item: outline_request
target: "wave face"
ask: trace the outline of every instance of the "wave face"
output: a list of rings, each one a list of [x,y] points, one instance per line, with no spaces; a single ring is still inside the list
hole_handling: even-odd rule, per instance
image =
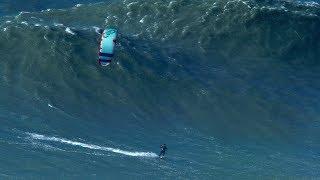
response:
[[[319,146],[319,96],[320,6],[317,2],[277,1],[262,1],[186,0],[164,1],[155,0],[143,1],[125,0],[78,5],[67,8],[45,6],[46,10],[30,12],[24,11],[14,16],[8,15],[0,17],[0,116],[1,120],[0,141],[4,148],[0,152],[9,156],[2,161],[13,166],[0,166],[4,170],[0,176],[34,178],[34,172],[39,174],[36,179],[54,175],[60,170],[68,177],[103,178],[107,172],[110,177],[128,179],[128,177],[173,178],[209,179],[220,177],[244,178],[271,177],[319,177],[319,157],[316,150]],[[116,26],[120,33],[113,63],[105,69],[97,64],[97,52],[99,36],[97,29]],[[157,158],[138,158],[145,156],[154,157],[160,143],[167,143],[169,149],[167,161],[159,162]],[[13,159],[17,153],[32,158],[20,163]]]
[[[53,0],[31,1],[27,2],[29,3],[24,3],[26,2],[22,0],[2,0],[0,3],[0,16],[14,14],[17,12],[26,11],[38,11],[44,9],[52,8],[53,9],[61,8],[65,8],[76,4],[100,2],[102,1],[92,0],[61,0],[57,1]]]
[[[204,50],[208,53],[213,52],[221,54],[229,58],[234,56],[247,57],[271,57],[282,58],[287,61],[297,61],[307,63],[316,63],[319,55],[319,35],[318,30],[320,26],[319,19],[319,4],[315,3],[302,3],[286,1],[275,1],[262,3],[253,1],[222,1],[204,0],[191,2],[186,0],[172,1],[158,1],[155,0],[147,2],[137,1],[126,1],[114,3],[111,5],[105,4],[90,6],[74,9],[73,11],[53,10],[52,12],[26,15],[19,19],[29,18],[33,16],[41,18],[48,22],[57,21],[69,26],[98,25],[101,27],[106,25],[118,27],[122,32],[128,35],[136,35],[140,38],[153,41],[178,42],[185,45],[190,48],[200,48]]]

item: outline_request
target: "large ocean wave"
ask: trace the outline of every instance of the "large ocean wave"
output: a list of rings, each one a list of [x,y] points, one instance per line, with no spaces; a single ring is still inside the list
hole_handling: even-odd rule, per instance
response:
[[[216,131],[221,131],[221,127],[229,126],[231,131],[239,130],[233,123],[246,119],[248,127],[256,127],[262,122],[272,128],[275,123],[282,127],[288,125],[283,122],[269,122],[269,115],[262,115],[263,119],[259,123],[251,116],[253,112],[260,114],[269,114],[273,107],[267,105],[271,101],[280,109],[290,112],[287,116],[297,118],[300,110],[305,107],[315,105],[314,101],[301,101],[301,106],[294,104],[304,93],[318,88],[316,83],[306,87],[302,81],[297,81],[296,72],[290,71],[284,72],[285,68],[298,68],[302,65],[316,65],[311,68],[318,67],[318,59],[320,50],[319,31],[320,25],[319,12],[319,4],[284,1],[270,2],[240,1],[190,1],[186,0],[168,1],[130,1],[126,0],[109,3],[100,3],[76,6],[64,9],[49,9],[36,12],[22,12],[15,16],[2,16],[0,33],[1,75],[0,80],[9,98],[19,97],[42,103],[46,108],[48,103],[71,114],[86,117],[111,115],[118,111],[133,112],[146,119],[185,119],[196,123],[200,118],[202,122],[212,122],[213,113],[216,119],[231,119],[232,123],[225,121],[219,126],[215,123]],[[107,69],[97,66],[97,50],[99,35],[96,28],[117,27],[120,33],[114,63]],[[272,80],[279,76],[282,76],[277,84]],[[222,109],[234,110],[233,114],[227,113]],[[303,70],[304,77],[312,77]],[[309,100],[312,96],[302,97]],[[265,77],[258,81],[256,77]],[[297,82],[296,87],[291,81]],[[9,89],[16,89],[12,93]],[[255,131],[262,132],[261,128]],[[261,74],[261,70],[267,73]]]
[[[3,156],[0,176],[29,178],[57,177],[57,174],[66,173],[60,178],[105,178],[106,174],[112,178],[126,179],[134,177],[152,179],[162,177],[172,179],[206,179],[231,177],[248,179],[289,177],[306,178],[319,177],[319,137],[320,77],[319,73],[320,37],[320,5],[314,2],[281,1],[207,0],[144,1],[125,0],[77,5],[67,8],[69,2],[61,1],[65,6],[47,5],[36,7],[28,5],[10,11],[0,17],[0,141],[1,145],[0,152]],[[100,35],[98,28],[115,27],[120,32],[113,62],[105,69],[96,62]],[[155,153],[146,150],[157,151],[160,143],[167,143],[169,149],[166,160],[160,162],[154,158],[131,158],[127,156],[156,157]],[[0,3],[0,9],[9,9]]]
[[[167,43],[171,43],[176,42],[175,46],[181,46],[182,44],[189,48],[198,48],[208,53],[215,52],[227,57],[239,56],[244,57],[269,57],[282,58],[288,61],[298,60],[300,62],[309,63],[313,64],[317,62],[320,47],[318,30],[320,26],[319,13],[320,4],[314,3],[301,3],[293,1],[275,1],[262,3],[253,1],[194,1],[192,2],[184,0],[174,1],[157,1],[153,0],[148,2],[136,1],[126,1],[110,3],[101,3],[75,7],[71,9],[47,10],[37,13],[22,13],[15,18],[15,22],[13,26],[22,26],[17,24],[25,21],[34,24],[46,26],[51,26],[55,23],[61,23],[69,27],[89,29],[92,26],[104,27],[109,26],[115,26],[126,36],[153,41]],[[2,27],[8,29],[9,24],[3,24]]]

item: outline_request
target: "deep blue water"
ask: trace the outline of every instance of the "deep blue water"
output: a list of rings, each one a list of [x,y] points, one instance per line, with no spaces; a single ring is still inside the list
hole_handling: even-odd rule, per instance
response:
[[[1,0],[0,5],[0,173],[1,179],[193,179],[304,179],[319,179],[320,149],[319,131],[320,85],[319,65],[320,45],[320,4],[310,1],[216,1],[210,0],[190,1],[186,0],[170,1],[84,1],[33,1],[27,2],[18,0],[8,1]],[[98,35],[97,28],[116,27],[120,33],[114,60],[108,68],[100,67],[97,62]],[[161,161],[157,156],[161,143],[167,143],[168,149],[166,157]]]
[[[35,0],[26,1],[20,0],[1,0],[0,3],[0,15],[4,15],[13,14],[23,11],[38,11],[48,9],[67,8],[76,5],[76,4],[91,3],[103,2],[104,1],[94,0],[56,0],[58,1],[52,0],[43,0],[39,1]],[[105,2],[111,2],[106,0],[105,0]]]

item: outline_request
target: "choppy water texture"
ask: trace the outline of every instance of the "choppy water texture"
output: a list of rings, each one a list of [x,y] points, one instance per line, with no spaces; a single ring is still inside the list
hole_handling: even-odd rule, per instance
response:
[[[319,150],[320,66],[320,5],[316,2],[280,1],[215,1],[211,0],[141,1],[128,0],[107,2],[87,1],[44,1],[21,4],[17,1],[0,1],[0,174],[0,178],[55,179],[59,178],[72,179],[142,179],[226,179],[319,178],[320,158]],[[97,28],[116,27],[120,33],[113,63],[105,69],[97,64],[98,36]],[[157,156],[161,143],[167,143],[168,155],[162,161]]]

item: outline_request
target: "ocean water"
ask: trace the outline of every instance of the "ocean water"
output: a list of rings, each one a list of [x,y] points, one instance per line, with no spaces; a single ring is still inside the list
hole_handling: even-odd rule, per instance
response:
[[[0,0],[0,179],[316,179],[320,178],[320,92],[320,4],[316,1],[276,1],[186,0],[164,1],[157,0],[141,1],[126,0],[100,1],[78,0],[12,1]],[[120,32],[113,62],[109,67],[102,67],[96,62],[99,40],[98,28],[115,27]],[[163,161],[158,158],[159,145],[167,143],[168,151]]]

